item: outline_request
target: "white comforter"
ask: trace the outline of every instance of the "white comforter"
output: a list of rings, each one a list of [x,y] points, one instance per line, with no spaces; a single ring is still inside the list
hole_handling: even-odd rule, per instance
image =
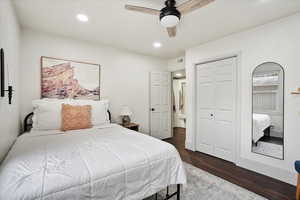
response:
[[[17,200],[21,199],[28,200],[40,199],[49,200],[80,200],[90,199],[109,200],[122,200],[126,199],[135,200],[140,200],[147,197],[172,184],[186,184],[186,177],[183,165],[177,150],[171,145],[157,139],[129,130],[117,125],[108,126],[64,133],[57,131],[34,132],[20,136],[5,160],[0,167],[0,200]]]
[[[264,136],[264,130],[270,126],[271,124],[271,119],[269,115],[263,114],[255,114],[254,112],[253,117],[253,135],[253,142],[256,143],[260,138]]]

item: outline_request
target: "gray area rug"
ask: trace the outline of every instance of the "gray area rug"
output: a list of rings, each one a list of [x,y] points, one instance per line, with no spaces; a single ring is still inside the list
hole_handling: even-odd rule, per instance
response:
[[[267,199],[245,189],[229,182],[221,178],[215,176],[207,172],[186,163],[184,163],[186,171],[187,177],[187,185],[183,186],[181,190],[181,200],[267,200]],[[164,199],[166,193],[165,189],[158,194],[158,200]],[[176,186],[170,186],[170,194],[176,191]],[[145,199],[147,200],[155,200],[155,196]],[[176,197],[174,197],[170,200],[176,200]]]

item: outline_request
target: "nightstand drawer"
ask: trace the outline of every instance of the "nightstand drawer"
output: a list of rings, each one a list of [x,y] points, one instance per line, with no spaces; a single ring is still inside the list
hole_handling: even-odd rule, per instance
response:
[[[129,123],[131,124],[125,124],[127,125],[121,124],[120,125],[131,130],[137,131],[138,133],[139,129],[139,124],[133,123]]]

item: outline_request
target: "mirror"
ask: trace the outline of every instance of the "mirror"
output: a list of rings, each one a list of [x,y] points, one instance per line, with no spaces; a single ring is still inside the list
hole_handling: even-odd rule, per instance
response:
[[[284,70],[282,66],[276,63],[268,62],[260,65],[255,68],[252,75],[252,152],[275,158],[284,160]]]

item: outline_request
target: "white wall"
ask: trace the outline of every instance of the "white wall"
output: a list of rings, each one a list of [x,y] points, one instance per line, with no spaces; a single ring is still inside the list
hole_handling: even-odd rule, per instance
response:
[[[261,26],[251,30],[239,33],[187,50],[186,55],[187,85],[188,100],[187,107],[188,116],[187,125],[187,134],[186,147],[193,150],[195,149],[195,91],[195,79],[194,64],[201,61],[235,53],[240,52],[240,79],[241,115],[241,129],[238,134],[240,135],[240,147],[239,158],[237,164],[241,166],[273,177],[294,184],[296,183],[296,174],[293,167],[294,161],[300,158],[300,136],[299,132],[300,116],[300,96],[292,95],[289,93],[300,86],[300,63],[299,59],[300,45],[300,28],[299,24],[300,18],[300,14],[294,15],[276,22]],[[251,74],[253,69],[258,65],[267,61],[272,61],[281,64],[285,69],[286,74],[285,81],[285,153],[285,159],[282,161],[252,153],[251,152]]]
[[[18,98],[20,91],[18,86],[19,64],[19,27],[15,13],[15,12],[11,4],[10,0],[0,0],[0,48],[3,48],[5,52],[5,65],[9,67],[10,84],[14,87],[15,93],[13,96],[13,104],[11,105],[8,104],[8,98],[6,92],[6,97],[2,98],[0,96],[0,162],[6,154],[16,138],[19,133],[19,115]],[[6,89],[8,83],[7,76],[6,78]]]
[[[168,71],[175,72],[173,71],[181,70],[185,68],[185,56],[181,56],[173,59],[169,59],[168,62]]]
[[[167,61],[162,59],[141,55],[104,46],[94,45],[95,44],[70,39],[25,29],[22,32],[21,61],[22,65],[21,72],[21,87],[22,91],[21,96],[21,116],[24,117],[28,113],[32,111],[31,100],[40,98],[40,56],[47,56],[96,63],[101,65],[101,98],[109,99],[111,103],[110,108],[114,122],[119,120],[119,113],[122,105],[128,105],[133,111],[132,121],[139,123],[142,132],[149,133],[149,71],[167,71]]]

